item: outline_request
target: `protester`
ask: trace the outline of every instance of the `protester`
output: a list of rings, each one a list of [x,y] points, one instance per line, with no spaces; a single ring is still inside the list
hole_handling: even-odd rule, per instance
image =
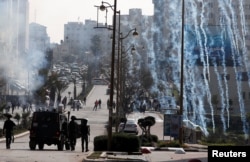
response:
[[[97,99],[94,104],[93,111],[96,111],[99,103]]]
[[[100,110],[101,108],[101,104],[102,102],[100,98],[98,102],[99,108]]]
[[[88,140],[90,133],[90,128],[87,124],[87,120],[82,120],[81,123],[82,121],[81,126],[81,134],[82,148],[82,152],[84,152],[84,143],[85,145],[85,152],[86,152],[90,151],[88,149]]]
[[[79,111],[81,104],[79,100],[76,102],[77,111]]]
[[[86,97],[84,97],[83,100],[83,104],[86,105]]]
[[[65,96],[62,101],[62,103],[64,106],[64,111],[66,109],[67,99],[67,97]]]
[[[74,151],[75,149],[76,141],[78,130],[78,124],[75,122],[76,118],[77,117],[73,116],[72,115],[71,120],[69,124],[69,135],[70,143],[71,151]]]
[[[9,114],[6,114],[7,119],[4,123],[3,130],[3,134],[5,135],[6,139],[6,148],[9,149],[10,149],[11,141],[11,139],[13,135],[13,129],[16,125],[10,118],[13,116]]]

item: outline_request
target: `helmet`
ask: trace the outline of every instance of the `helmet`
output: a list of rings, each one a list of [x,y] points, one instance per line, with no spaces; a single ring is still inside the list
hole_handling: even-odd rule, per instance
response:
[[[76,117],[75,116],[71,116],[71,120],[76,120]]]

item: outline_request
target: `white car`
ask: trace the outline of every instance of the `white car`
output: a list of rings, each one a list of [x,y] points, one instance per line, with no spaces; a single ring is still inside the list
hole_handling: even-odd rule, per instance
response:
[[[126,123],[123,123],[123,122],[119,124],[119,132],[130,133],[135,133],[137,136],[138,132],[138,126],[135,120],[131,119],[128,119]]]

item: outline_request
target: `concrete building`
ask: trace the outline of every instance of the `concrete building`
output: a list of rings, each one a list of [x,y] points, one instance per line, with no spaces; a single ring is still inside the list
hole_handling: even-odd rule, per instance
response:
[[[135,46],[137,54],[139,54],[143,60],[142,61],[142,62],[147,64],[148,62],[148,58],[151,56],[145,51],[150,51],[150,46],[152,39],[152,28],[153,16],[151,15],[142,15],[142,10],[138,8],[132,8],[134,9],[129,9],[129,13],[130,14],[126,15],[121,14],[121,29],[122,37],[125,37],[128,33],[131,30],[135,29],[135,27],[139,35],[135,38],[132,36],[132,32],[126,39],[123,40],[123,44],[125,48],[125,49],[133,45]]]
[[[109,54],[111,50],[111,42],[110,35],[111,37],[109,30],[105,29],[101,29],[95,28],[98,25],[96,21],[90,20],[85,20],[85,23],[79,22],[68,22],[68,23],[64,25],[64,40],[62,44],[63,45],[64,53],[66,52],[70,55],[78,56],[82,57],[86,57],[88,56],[84,56],[88,53],[93,53],[94,56],[97,57]]]
[[[186,90],[194,90],[192,94],[185,93],[185,99],[193,95],[203,96],[203,103],[207,113],[211,113],[212,108],[218,113],[217,109],[223,110],[230,109],[231,114],[241,114],[243,109],[250,113],[249,67],[249,63],[250,37],[249,33],[250,19],[250,2],[246,0],[240,1],[233,1],[229,4],[222,1],[210,0],[205,2],[195,1],[185,1],[184,16],[182,15],[182,1],[160,0],[153,0],[154,6],[154,17],[153,22],[155,30],[154,37],[154,50],[156,65],[159,70],[157,74],[158,78],[172,84],[180,84],[178,80],[180,72],[176,66],[180,67],[181,47],[181,40],[182,18],[184,17],[184,30],[186,31],[184,35],[184,77],[184,89],[188,86],[193,86]],[[192,107],[190,99],[190,103],[186,103],[188,112]],[[190,77],[195,73],[197,75],[193,78]],[[198,100],[192,103],[196,106]],[[217,104],[215,104],[215,98],[217,98]],[[191,85],[191,79],[193,82]]]
[[[8,67],[10,66],[9,62],[11,61],[11,65],[16,64],[18,65],[28,49],[28,32],[29,28],[28,24],[29,20],[29,4],[28,0],[1,0],[0,3],[0,55],[1,59],[0,64],[0,80],[2,80],[0,84],[0,94],[11,94],[11,87],[13,87],[13,84],[6,83],[6,77],[8,81],[9,79],[15,77],[16,73],[15,69]]]
[[[20,0],[2,0],[0,3],[0,46],[4,46],[4,52],[1,52],[2,54],[13,55],[14,58],[18,58],[22,54],[28,49],[28,26],[29,18],[28,20],[29,14],[29,4],[28,0],[18,1]]]
[[[34,23],[30,23],[29,28],[29,50],[32,51],[36,50],[37,51],[45,52],[50,46],[50,39],[47,33],[47,28],[45,26],[32,22]]]

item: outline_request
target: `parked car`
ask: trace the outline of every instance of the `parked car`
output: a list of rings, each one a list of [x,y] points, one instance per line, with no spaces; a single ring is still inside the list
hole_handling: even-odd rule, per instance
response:
[[[137,136],[138,132],[138,126],[135,120],[133,119],[129,119],[124,123],[125,122],[121,122],[119,125],[119,132],[130,133],[135,133]]]

